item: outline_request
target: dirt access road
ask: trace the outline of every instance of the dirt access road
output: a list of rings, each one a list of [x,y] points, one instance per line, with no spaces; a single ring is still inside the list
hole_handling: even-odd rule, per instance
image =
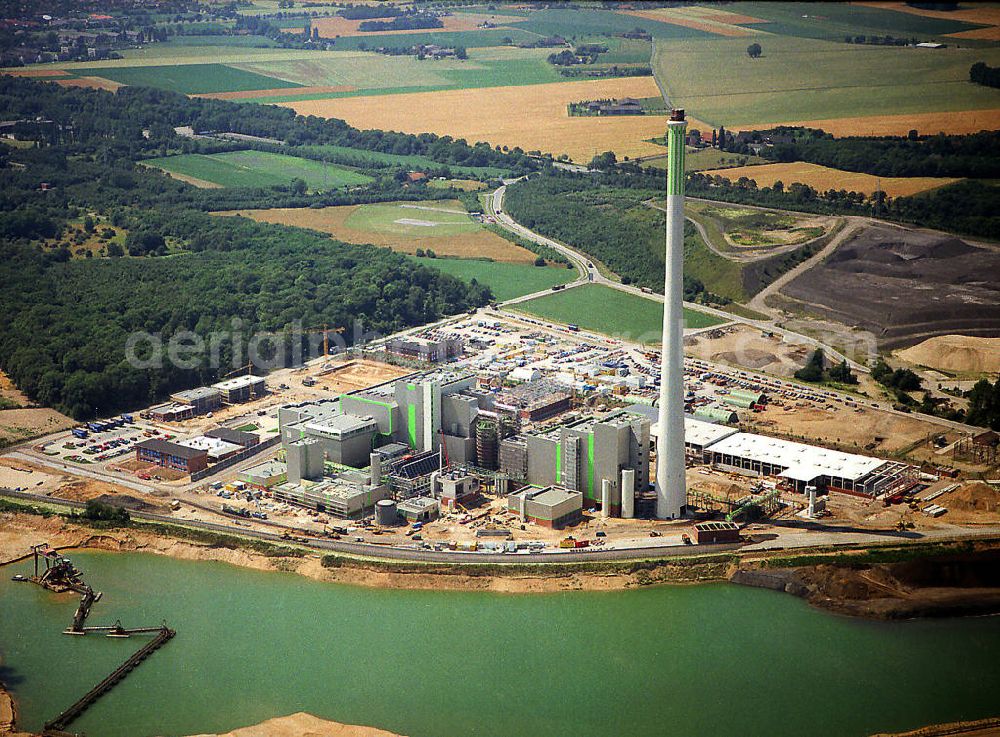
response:
[[[774,320],[779,320],[782,316],[781,311],[767,305],[767,299],[779,293],[782,288],[803,273],[823,262],[828,257],[845,241],[852,237],[868,223],[869,219],[856,216],[845,217],[846,225],[830,241],[827,245],[810,258],[783,274],[753,297],[747,304],[749,308],[767,315]]]

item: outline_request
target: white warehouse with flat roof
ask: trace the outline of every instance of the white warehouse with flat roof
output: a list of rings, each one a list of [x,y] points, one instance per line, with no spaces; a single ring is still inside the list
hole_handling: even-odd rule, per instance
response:
[[[756,434],[736,432],[706,446],[706,460],[716,467],[752,475],[775,476],[783,480],[796,491],[804,492],[807,485],[869,497],[873,497],[890,490],[909,479],[911,467],[905,464]]]

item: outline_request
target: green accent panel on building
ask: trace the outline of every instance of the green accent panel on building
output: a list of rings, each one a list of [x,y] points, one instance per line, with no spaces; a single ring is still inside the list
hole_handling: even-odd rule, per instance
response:
[[[408,417],[408,435],[410,446],[415,449],[417,444],[416,415],[416,405],[412,404],[407,405]]]
[[[667,188],[667,195],[682,195],[684,190],[685,144],[685,126],[668,126],[667,136],[668,142],[668,152],[669,156],[667,174],[668,179]]]
[[[393,429],[392,425],[393,421],[392,414],[392,405],[388,403],[359,396],[353,396],[352,398],[362,402],[379,406],[385,408],[388,412],[389,423],[388,434],[392,434]]]
[[[556,448],[556,484],[562,484],[562,454],[561,441],[558,441]]]
[[[588,498],[595,499],[594,488],[595,475],[594,460],[594,435],[592,431],[588,438],[587,448],[588,460],[588,482]]]

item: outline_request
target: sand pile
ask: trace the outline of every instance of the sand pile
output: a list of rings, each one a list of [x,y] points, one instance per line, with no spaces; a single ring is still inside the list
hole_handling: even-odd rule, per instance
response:
[[[1000,338],[984,338],[955,335],[946,335],[931,338],[898,353],[899,357],[911,363],[937,369],[962,372],[993,373],[1000,372]]]
[[[393,733],[371,727],[344,724],[324,720],[309,714],[301,712],[287,716],[268,720],[260,724],[242,728],[220,735],[198,735],[195,737],[399,737]]]
[[[1000,488],[981,482],[972,482],[964,485],[959,489],[947,495],[947,506],[956,510],[970,512],[976,511],[981,512],[1000,512]]]

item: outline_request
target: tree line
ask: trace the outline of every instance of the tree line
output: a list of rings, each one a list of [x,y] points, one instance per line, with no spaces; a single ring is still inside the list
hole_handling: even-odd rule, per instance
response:
[[[782,141],[760,149],[760,155],[772,161],[785,162],[803,161],[843,170],[890,177],[928,177],[991,178],[1000,177],[1000,131],[985,131],[969,135],[949,135],[919,136],[915,129],[906,137],[864,137],[836,138],[820,130],[797,128],[777,128],[751,133],[748,141],[738,145],[749,150],[749,143],[761,142],[773,137],[792,138],[791,142]],[[735,144],[726,148],[731,151]]]

